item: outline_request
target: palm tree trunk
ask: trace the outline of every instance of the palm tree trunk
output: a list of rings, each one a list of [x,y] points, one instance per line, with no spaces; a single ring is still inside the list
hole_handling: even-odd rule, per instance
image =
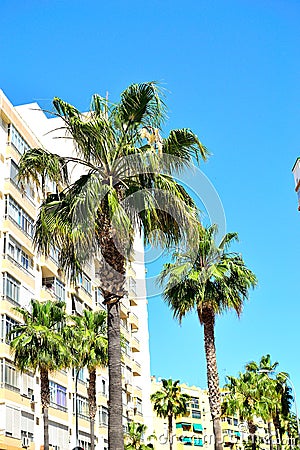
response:
[[[108,362],[109,384],[109,409],[108,422],[108,438],[109,450],[120,450],[124,448],[124,439],[122,419],[122,384],[121,361],[120,328],[120,304],[118,300],[117,302],[107,305],[108,313]]]
[[[280,420],[278,412],[274,415],[273,421],[275,429],[277,446],[277,450],[280,450],[281,448],[283,435],[282,434],[280,423]]]
[[[209,397],[209,401],[213,424],[213,428],[215,441],[215,450],[223,450],[223,441],[221,423],[221,407],[219,383],[219,379],[217,367],[216,354],[214,330],[215,320],[214,312],[209,308],[203,308],[201,312],[201,318],[204,325],[204,339],[206,359],[207,369],[207,378]]]
[[[251,446],[252,450],[256,450],[257,443],[256,440],[256,436],[255,431],[256,433],[256,428],[257,428],[252,421],[249,420],[248,423],[248,427],[250,435],[251,442]]]
[[[90,428],[91,450],[95,450],[94,431],[95,418],[97,409],[96,396],[96,370],[94,369],[90,369],[89,372],[88,396],[89,406]]]
[[[50,402],[50,393],[49,384],[48,371],[42,368],[40,369],[41,389],[41,396],[42,410],[44,426],[44,450],[49,450],[49,427],[48,410]]]
[[[173,417],[174,416],[170,415],[168,417],[168,435],[169,445],[169,449],[172,450],[173,444]]]
[[[124,450],[124,437],[122,420],[123,418],[122,395],[121,349],[120,332],[120,301],[126,293],[124,287],[125,283],[126,263],[124,255],[119,252],[119,248],[124,248],[123,244],[119,242],[117,248],[115,243],[116,239],[109,219],[104,215],[100,215],[100,219],[103,224],[102,232],[98,235],[102,255],[101,266],[100,270],[102,275],[100,280],[102,292],[104,297],[104,302],[107,306],[108,366],[109,385],[108,424],[108,444],[109,450]]]
[[[268,422],[268,426],[269,442],[269,446],[270,450],[273,450],[272,432],[272,426],[271,426],[272,424],[269,420]]]

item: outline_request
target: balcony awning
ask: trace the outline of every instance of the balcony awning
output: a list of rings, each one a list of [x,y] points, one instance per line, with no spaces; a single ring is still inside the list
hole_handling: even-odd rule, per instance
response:
[[[180,422],[176,424],[176,428],[189,427],[191,426],[191,423],[184,422]]]
[[[193,424],[193,431],[198,432],[202,432],[203,430],[203,426],[200,424]]]
[[[192,438],[190,437],[183,436],[181,440],[184,444],[188,444],[192,445]]]

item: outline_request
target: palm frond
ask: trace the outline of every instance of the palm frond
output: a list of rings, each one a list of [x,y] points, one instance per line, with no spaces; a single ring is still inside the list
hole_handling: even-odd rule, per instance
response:
[[[145,127],[155,127],[159,128],[165,116],[165,105],[162,99],[160,90],[156,82],[145,82],[147,83],[135,84],[130,85],[121,95],[121,102],[115,107],[114,114],[115,120],[120,124],[125,125],[125,132],[127,132],[131,126],[141,125]]]
[[[173,171],[179,172],[188,166],[192,165],[192,157],[194,157],[198,163],[201,159],[205,161],[209,155],[209,153],[205,146],[201,143],[199,139],[191,130],[185,128],[183,129],[176,129],[172,130],[167,138],[163,139],[162,148],[162,152],[173,157],[169,159]]]
[[[67,166],[67,162],[64,158],[40,148],[33,148],[24,153],[20,159],[18,175],[18,180],[23,188],[25,183],[33,183],[38,187],[43,189],[47,178],[51,181],[55,182],[58,188],[61,189],[69,183],[69,178]]]

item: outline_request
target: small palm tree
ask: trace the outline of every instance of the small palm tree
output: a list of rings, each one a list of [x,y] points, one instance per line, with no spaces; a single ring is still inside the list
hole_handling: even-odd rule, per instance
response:
[[[174,317],[181,321],[190,311],[196,310],[200,323],[204,328],[204,340],[207,368],[207,377],[210,407],[213,423],[216,450],[222,450],[221,407],[219,385],[219,379],[217,367],[214,328],[215,330],[215,317],[230,309],[236,310],[237,315],[241,314],[244,301],[248,296],[249,289],[255,286],[257,281],[253,272],[247,268],[241,256],[235,253],[228,252],[228,247],[238,237],[237,233],[227,233],[218,246],[215,241],[217,230],[215,225],[205,228],[200,225],[199,230],[198,255],[196,259],[192,257],[190,251],[183,253],[173,253],[174,262],[166,264],[160,276],[161,283],[166,282],[163,297],[173,312]]]
[[[23,323],[14,327],[11,334],[15,336],[10,343],[14,356],[14,361],[18,369],[22,372],[29,369],[34,371],[39,370],[40,374],[42,411],[44,422],[44,449],[49,450],[49,429],[48,410],[50,403],[49,373],[61,368],[69,365],[69,355],[67,351],[63,332],[66,318],[65,311],[65,303],[60,301],[47,301],[42,303],[32,298],[31,303],[30,312],[26,308],[18,307],[14,308],[22,317]]]
[[[158,391],[151,395],[151,400],[153,403],[153,407],[158,417],[167,418],[168,420],[168,438],[170,450],[172,450],[173,438],[173,419],[175,419],[179,416],[183,416],[187,414],[187,408],[190,396],[184,393],[181,393],[181,389],[179,385],[179,380],[173,382],[173,379],[162,379],[162,389]]]
[[[257,444],[255,432],[257,428],[255,424],[255,418],[259,417],[264,418],[268,417],[269,402],[268,398],[264,395],[264,385],[258,383],[263,380],[258,378],[256,374],[252,372],[247,372],[243,373],[239,373],[238,377],[227,376],[228,383],[224,387],[228,392],[223,401],[222,406],[222,415],[233,415],[238,412],[240,420],[243,422],[247,422],[249,433],[249,438],[252,450],[256,450]]]
[[[279,435],[281,443],[285,429],[284,423],[285,424],[291,408],[291,403],[292,397],[290,393],[290,388],[287,386],[286,381],[288,377],[288,374],[284,372],[280,372],[276,374],[276,378],[272,378],[272,377],[279,363],[276,361],[272,364],[270,355],[268,354],[261,357],[259,364],[254,361],[249,362],[245,367],[246,371],[256,373],[260,380],[260,384],[261,386],[263,381],[263,391],[268,400],[268,425],[270,450],[273,450],[271,423],[273,421],[277,436]],[[281,444],[277,444],[278,449]]]
[[[57,185],[57,193],[47,197],[41,207],[35,231],[35,244],[42,253],[49,255],[51,245],[60,249],[60,266],[75,279],[81,271],[85,262],[93,256],[101,254],[99,260],[100,283],[108,313],[109,407],[108,436],[109,448],[113,450],[123,448],[124,442],[122,423],[122,391],[120,325],[120,301],[126,293],[125,284],[126,265],[131,252],[136,230],[144,230],[145,241],[158,242],[157,228],[162,231],[164,245],[169,246],[186,236],[195,221],[195,205],[183,187],[176,182],[173,175],[189,167],[194,160],[206,159],[207,151],[193,132],[188,129],[172,130],[167,138],[162,138],[159,131],[165,118],[165,106],[156,82],[131,84],[122,94],[120,103],[112,104],[98,95],[93,96],[90,113],[82,114],[73,106],[58,98],[53,101],[56,115],[60,117],[69,136],[73,138],[75,145],[74,154],[67,157],[41,149],[31,149],[23,155],[20,161],[19,179],[22,183],[33,182],[43,190],[46,177]],[[77,172],[83,173],[77,180],[70,182],[70,173],[75,164]]]
[[[132,422],[128,422],[128,433],[125,439],[125,450],[152,450],[153,446],[150,442],[151,440],[157,438],[153,435],[148,436],[147,441],[148,439],[148,445],[143,442],[144,438],[147,428],[147,426],[143,424]]]
[[[72,338],[70,341],[72,347],[70,349],[73,356],[73,361],[72,365],[76,368],[77,372],[82,368],[87,367],[89,375],[88,388],[88,399],[90,423],[91,446],[91,450],[95,449],[94,432],[94,426],[97,409],[96,388],[96,368],[107,366],[108,361],[107,352],[107,316],[105,311],[92,311],[85,309],[82,316],[70,316],[76,327],[71,327]],[[75,400],[77,406],[77,397]]]

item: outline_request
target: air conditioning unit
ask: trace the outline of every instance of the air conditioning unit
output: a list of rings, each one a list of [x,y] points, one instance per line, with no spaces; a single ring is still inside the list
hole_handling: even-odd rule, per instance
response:
[[[28,448],[30,445],[30,439],[27,437],[22,437],[22,448]]]

